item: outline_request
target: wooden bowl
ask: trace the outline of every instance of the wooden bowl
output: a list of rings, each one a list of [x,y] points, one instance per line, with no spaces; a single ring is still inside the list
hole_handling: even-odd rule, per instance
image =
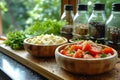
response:
[[[72,73],[80,74],[84,74],[91,75],[100,74],[106,72],[107,72],[113,69],[117,61],[118,55],[116,51],[116,50],[113,49],[114,54],[108,57],[102,58],[85,59],[83,58],[75,58],[66,56],[60,53],[60,50],[64,48],[65,46],[74,44],[76,43],[67,43],[69,44],[64,44],[56,48],[55,52],[55,56],[57,64],[64,69]],[[106,47],[108,46],[102,45],[100,46]]]
[[[54,45],[48,45],[38,44],[40,45],[36,44],[33,44],[28,42],[27,40],[31,38],[26,38],[24,41],[24,49],[30,53],[32,55],[38,57],[54,57],[55,55],[55,49],[62,44],[67,43],[67,39],[63,37],[64,41],[63,43]]]

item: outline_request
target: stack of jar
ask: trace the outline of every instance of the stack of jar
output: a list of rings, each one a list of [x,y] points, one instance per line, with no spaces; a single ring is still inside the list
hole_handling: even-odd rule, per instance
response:
[[[75,16],[73,22],[74,20],[74,24],[73,33],[72,33],[74,38],[88,39],[87,35],[88,37],[88,19],[89,17],[87,11],[87,5],[79,4],[78,7],[77,12]]]
[[[74,38],[89,39],[91,40],[96,41],[99,43],[106,44],[116,49],[120,52],[120,10],[119,6],[120,8],[120,3],[114,3],[112,6],[112,11],[110,17],[109,17],[107,21],[107,19],[104,12],[105,8],[105,4],[99,3],[95,3],[93,9],[92,13],[90,17],[88,17],[87,9],[87,5],[79,4],[77,8],[77,14],[76,12],[75,17],[72,11],[73,11],[72,5],[69,5],[65,6],[65,10],[62,16],[62,20],[63,19],[65,19],[68,23],[69,24],[66,24],[70,26],[65,26],[61,29],[61,32],[64,32],[64,34],[68,34],[74,36],[70,38]],[[65,14],[67,10],[70,14],[66,14],[66,17],[63,15],[65,15]],[[72,17],[74,16],[74,18]],[[64,18],[63,17],[64,16]]]

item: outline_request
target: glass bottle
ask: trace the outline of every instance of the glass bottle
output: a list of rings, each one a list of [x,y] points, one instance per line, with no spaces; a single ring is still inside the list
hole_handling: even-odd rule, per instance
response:
[[[105,6],[106,5],[101,3],[98,3],[94,4],[94,6],[93,11],[88,21],[89,23],[89,38],[94,41],[98,41],[96,42],[100,43],[104,44],[105,42],[105,27],[106,17],[104,12]]]
[[[64,11],[61,17],[61,20],[64,20],[68,23],[62,27],[60,33],[61,31],[62,36],[66,37],[67,39],[71,39],[72,38],[73,24],[74,13],[73,12],[73,6],[71,4],[68,4],[64,5]]]
[[[79,4],[78,6],[77,13],[76,13],[73,21],[74,21],[73,35],[74,39],[75,38],[87,39],[88,29],[88,19],[89,17],[87,11],[87,5],[83,4]]]
[[[106,35],[107,45],[108,45],[114,48],[119,51],[120,54],[120,3],[115,3],[113,4],[112,5],[112,10],[111,14],[106,23],[106,28],[107,26],[106,31]]]

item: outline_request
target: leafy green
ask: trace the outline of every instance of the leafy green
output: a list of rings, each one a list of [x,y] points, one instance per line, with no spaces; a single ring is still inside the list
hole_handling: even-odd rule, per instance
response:
[[[29,27],[25,30],[25,33],[30,35],[34,35],[33,36],[35,35],[46,34],[51,34],[52,33],[56,35],[60,35],[60,30],[63,25],[65,25],[66,22],[64,21],[58,21],[50,20],[50,19],[43,22],[37,21],[34,23]]]
[[[23,41],[26,37],[24,33],[19,31],[13,31],[15,32],[10,32],[7,34],[7,38],[4,42],[5,45],[6,43],[6,45],[11,47],[12,49],[16,50],[23,49]]]

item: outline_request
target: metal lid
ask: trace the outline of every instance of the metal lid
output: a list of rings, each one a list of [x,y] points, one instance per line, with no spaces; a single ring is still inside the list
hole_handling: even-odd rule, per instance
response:
[[[73,6],[70,4],[65,4],[64,7],[65,10],[73,10]]]
[[[101,3],[95,3],[94,6],[94,8],[92,9],[97,10],[104,10],[105,6],[105,4]]]
[[[112,6],[112,10],[115,11],[120,11],[120,3],[113,3]]]
[[[87,5],[83,4],[78,4],[78,10],[87,10]]]

